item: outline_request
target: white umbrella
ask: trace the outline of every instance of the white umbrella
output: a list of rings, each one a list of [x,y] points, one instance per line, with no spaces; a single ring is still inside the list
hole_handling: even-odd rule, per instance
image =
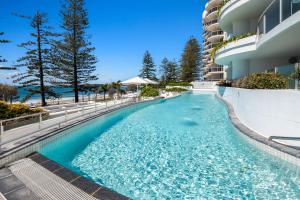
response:
[[[156,81],[151,80],[147,78],[143,79],[145,80],[150,84],[157,85],[160,84]]]
[[[149,82],[138,76],[133,78],[132,78],[128,80],[121,82],[122,85],[136,85],[137,87],[137,93],[139,90],[139,86],[143,84],[149,84]]]
[[[123,85],[136,85],[149,84],[149,82],[140,77],[137,76],[137,77],[132,78],[128,80],[121,82]]]

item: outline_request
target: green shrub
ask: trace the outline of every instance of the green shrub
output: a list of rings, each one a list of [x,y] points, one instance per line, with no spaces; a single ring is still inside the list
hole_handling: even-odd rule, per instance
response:
[[[167,86],[178,86],[185,87],[192,86],[192,84],[187,82],[169,82],[168,81]]]
[[[8,104],[2,101],[0,101],[0,118],[1,120],[18,117],[20,116],[32,114],[44,112],[45,111],[41,108],[36,108],[32,109],[28,106],[24,104]]]
[[[250,89],[287,89],[288,86],[288,82],[286,78],[282,75],[274,73],[256,73],[249,75],[234,82],[233,85],[234,87]]]
[[[141,96],[144,97],[154,97],[159,96],[159,92],[158,89],[152,88],[154,87],[146,86],[148,87],[144,87],[141,92]]]
[[[178,88],[174,87],[176,88],[170,88],[166,89],[166,92],[178,92],[179,93],[189,91],[186,89],[182,88]]]
[[[221,87],[232,87],[232,82],[227,80],[222,80],[218,82],[217,85]]]

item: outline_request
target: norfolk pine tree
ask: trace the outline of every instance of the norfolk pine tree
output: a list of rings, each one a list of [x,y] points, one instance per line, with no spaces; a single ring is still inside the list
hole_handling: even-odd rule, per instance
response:
[[[54,76],[56,77],[56,84],[60,86],[73,88],[75,98],[75,102],[79,102],[79,92],[81,84],[85,84],[93,80],[98,80],[94,73],[96,69],[97,58],[91,53],[96,49],[93,47],[91,47],[91,42],[89,42],[89,38],[86,33],[89,23],[87,10],[85,9],[85,5],[84,0],[65,0],[65,4],[63,6],[61,11],[62,21],[63,21],[61,26],[64,31],[62,35],[63,35],[63,39],[61,41],[57,42],[54,48],[55,55],[52,56],[55,58]]]
[[[157,80],[155,72],[156,72],[155,65],[153,61],[153,59],[149,51],[146,51],[144,55],[143,61],[143,65],[142,68],[140,72],[140,77],[145,78],[147,78],[151,80]]]
[[[9,41],[4,39],[0,39],[0,44],[9,43]],[[0,63],[3,63],[7,61],[8,60],[4,59],[0,54]],[[0,32],[0,36],[3,36],[4,34],[4,32]]]
[[[14,80],[13,81],[14,83],[18,83],[29,91],[28,95],[22,100],[24,101],[30,98],[35,94],[41,94],[41,105],[44,106],[46,105],[46,95],[51,96],[56,96],[55,92],[48,86],[51,84],[51,68],[52,62],[50,50],[51,48],[51,43],[53,42],[53,38],[58,35],[52,32],[51,33],[51,28],[47,26],[48,19],[46,13],[42,13],[38,11],[33,17],[19,16],[19,17],[30,20],[33,31],[31,34],[32,40],[17,45],[22,48],[26,49],[25,55],[17,60],[18,64],[15,66],[20,68],[24,68],[26,69],[22,72],[13,76]]]
[[[201,48],[197,40],[193,37],[191,37],[188,41],[185,46],[184,51],[182,55],[181,64],[181,77],[182,81],[187,82],[191,82],[199,79],[199,74],[202,60],[201,57]]]

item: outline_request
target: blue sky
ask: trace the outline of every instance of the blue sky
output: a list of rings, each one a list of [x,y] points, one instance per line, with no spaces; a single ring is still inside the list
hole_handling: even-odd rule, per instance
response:
[[[98,59],[97,68],[97,74],[99,74],[99,83],[126,79],[138,75],[142,62],[143,54],[148,49],[152,55],[157,66],[159,65],[163,57],[167,57],[171,59],[179,59],[186,41],[192,36],[196,37],[200,42],[202,32],[201,21],[201,17],[205,2],[204,0],[86,0],[86,7],[89,14],[90,25],[88,32],[91,36],[91,41],[96,50],[94,53]],[[14,12],[26,15],[32,15],[35,11],[40,10],[49,14],[49,25],[55,27],[58,32],[61,20],[59,16],[59,11],[62,0],[4,0],[1,2],[0,23],[0,32],[5,32],[5,38],[13,41],[11,44],[1,45],[0,52],[9,61],[6,65],[13,64],[25,51],[16,45],[30,38],[29,34],[31,30],[28,21],[14,16],[10,13]],[[3,78],[9,76],[11,72],[1,71],[0,78],[0,82],[10,83],[10,80]]]

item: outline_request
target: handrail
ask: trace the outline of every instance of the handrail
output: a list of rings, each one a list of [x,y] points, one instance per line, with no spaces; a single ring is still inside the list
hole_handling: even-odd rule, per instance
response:
[[[277,0],[273,0],[272,3],[270,3],[260,16],[258,20],[257,27],[258,27],[261,20],[265,14],[269,9]]]
[[[210,67],[208,70],[208,72],[223,72],[223,67]]]
[[[207,12],[206,16],[207,16],[214,12],[218,11],[219,7],[220,6],[215,6],[217,7],[214,7]]]
[[[204,48],[207,50],[215,47],[220,43],[212,43],[208,45]]]
[[[42,112],[33,114],[27,115],[25,115],[13,118],[2,120],[0,120],[0,124],[2,124],[9,121],[14,121],[25,118],[30,118],[45,114],[50,114],[47,112]]]
[[[222,35],[224,32],[220,30],[218,31],[214,31],[209,33],[208,36],[209,37],[217,35]]]
[[[1,145],[20,139],[31,135],[40,131],[48,129],[52,127],[61,127],[61,125],[82,117],[95,115],[100,112],[105,111],[111,110],[124,105],[129,105],[137,101],[136,97],[131,97],[133,98],[128,98],[120,99],[120,102],[117,103],[114,101],[109,102],[114,104],[108,106],[107,103],[104,105],[98,105],[96,104],[92,107],[90,107],[86,109],[83,108],[73,113],[68,113],[68,111],[65,112],[65,114],[56,118],[43,120],[41,117],[41,113],[40,116],[39,120],[36,122],[22,126],[6,131],[4,131],[4,128],[2,122],[0,124],[0,145]],[[3,141],[4,136],[9,137]],[[19,131],[18,133],[17,135],[17,131]]]
[[[267,139],[272,140],[276,139],[275,140],[277,139],[284,140],[291,140],[300,141],[300,137],[294,137],[280,136],[271,136]]]
[[[210,21],[206,23],[205,22],[205,26],[209,26],[209,25],[218,23],[218,21],[219,20],[215,19]]]
[[[2,126],[6,123],[12,121],[17,121],[23,119],[28,119],[40,116],[51,114],[51,112],[41,112],[39,113],[32,114],[28,115],[25,115],[13,118],[2,120],[0,120],[0,126]],[[80,109],[93,108],[95,107],[97,103],[93,103],[91,104],[87,104],[83,105],[77,104],[77,106],[76,107],[72,107],[69,109],[57,109],[51,111],[61,112],[59,111],[63,112],[67,111],[71,112]],[[135,97],[126,97],[124,98],[118,99],[120,100],[131,99]],[[115,101],[111,101],[109,102],[113,102]],[[106,103],[107,106],[107,102],[103,102]],[[75,103],[74,105],[76,105]],[[63,106],[62,104],[61,106]]]

